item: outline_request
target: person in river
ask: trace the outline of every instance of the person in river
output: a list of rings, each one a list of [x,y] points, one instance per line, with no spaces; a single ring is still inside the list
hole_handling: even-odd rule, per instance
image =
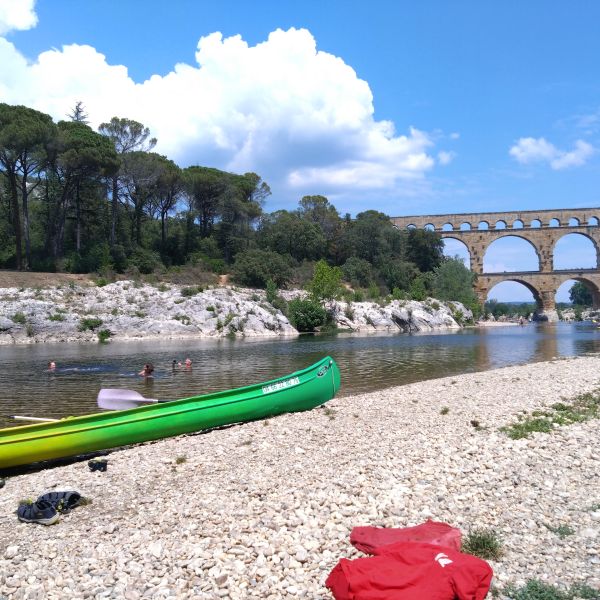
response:
[[[56,364],[54,361],[50,361],[48,364],[48,371],[55,371],[56,369]]]
[[[190,358],[186,358],[185,361],[185,368],[187,369],[191,369],[192,365],[192,362]]]
[[[146,363],[148,364],[145,364],[143,369],[138,373],[138,375],[146,377],[153,377],[153,373],[154,369],[153,365],[150,363]]]

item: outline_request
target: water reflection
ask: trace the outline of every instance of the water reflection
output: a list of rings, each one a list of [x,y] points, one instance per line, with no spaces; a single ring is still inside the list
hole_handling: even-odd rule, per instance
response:
[[[0,347],[0,419],[3,425],[10,424],[5,415],[18,414],[55,417],[96,412],[96,397],[100,388],[107,387],[133,389],[149,397],[174,398],[236,387],[273,378],[307,366],[328,353],[339,363],[342,375],[342,395],[369,391],[420,380],[566,356],[580,355],[600,351],[600,330],[591,324],[564,324],[560,323],[463,330],[459,332],[409,335],[393,334],[340,334],[336,336],[308,336],[287,340],[220,340],[111,343],[107,345],[46,344],[27,347]],[[136,375],[147,361],[155,364],[154,378],[147,379]],[[184,362],[187,356],[194,362],[191,369],[172,369],[172,360]],[[47,365],[53,359],[57,365],[56,371],[48,372]]]

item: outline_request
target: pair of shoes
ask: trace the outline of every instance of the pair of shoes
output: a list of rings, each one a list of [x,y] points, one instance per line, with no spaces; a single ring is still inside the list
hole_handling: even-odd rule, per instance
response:
[[[23,522],[30,523],[37,523],[45,525],[51,525],[59,520],[59,514],[55,508],[48,502],[44,501],[37,501],[32,503],[24,503],[19,506],[17,512],[18,519]]]
[[[82,504],[83,499],[79,493],[74,491],[57,491],[48,493],[41,495],[34,503],[24,503],[20,505],[17,511],[18,519],[23,522],[32,523],[37,523],[45,525],[51,525],[58,521],[61,514],[66,514],[72,509]]]
[[[107,471],[107,467],[108,461],[107,459],[93,459],[88,462],[88,466],[91,472],[98,471],[103,472]]]

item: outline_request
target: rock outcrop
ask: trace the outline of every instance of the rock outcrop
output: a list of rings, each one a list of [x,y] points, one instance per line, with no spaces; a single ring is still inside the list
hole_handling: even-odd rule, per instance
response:
[[[285,315],[266,301],[265,291],[224,287],[204,290],[162,284],[155,286],[127,281],[121,281],[101,287],[72,285],[41,289],[0,288],[0,344],[24,344],[46,342],[97,342],[99,338],[124,340],[157,338],[289,336],[299,334]],[[429,299],[424,302],[396,300],[384,306],[371,302],[348,303],[334,301],[329,307],[338,326],[356,331],[395,331],[410,332],[460,328],[460,324],[472,319],[472,314],[459,303],[443,303]],[[285,296],[292,297],[304,294],[300,291],[290,291]]]

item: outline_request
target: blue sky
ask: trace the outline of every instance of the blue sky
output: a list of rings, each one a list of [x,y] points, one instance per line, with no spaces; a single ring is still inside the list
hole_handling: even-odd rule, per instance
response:
[[[62,119],[77,99],[84,102],[94,126],[114,115],[135,118],[150,126],[159,140],[158,149],[182,165],[203,164],[235,171],[255,170],[273,187],[266,209],[294,208],[302,194],[326,194],[342,213],[375,208],[392,215],[592,206],[600,205],[600,35],[600,3],[441,1],[424,2],[331,0],[295,2],[173,0],[169,3],[153,1],[0,0],[0,89],[0,101],[28,104]],[[510,251],[491,251],[490,262],[510,270]],[[561,251],[577,266],[585,249],[574,242]]]

